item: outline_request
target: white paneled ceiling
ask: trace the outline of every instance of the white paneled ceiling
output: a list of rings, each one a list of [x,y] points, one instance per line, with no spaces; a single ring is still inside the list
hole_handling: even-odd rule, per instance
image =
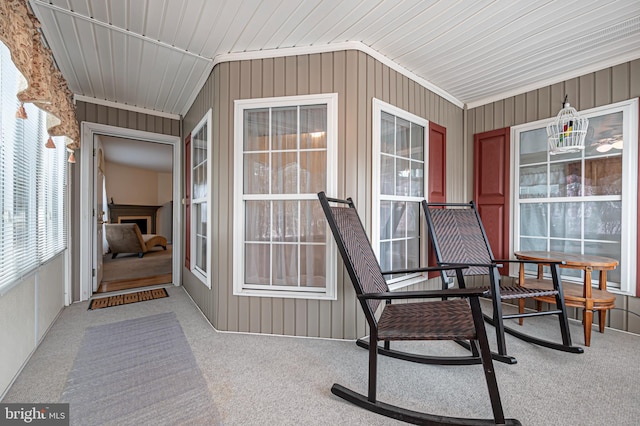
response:
[[[166,144],[101,135],[99,137],[103,147],[105,160],[119,165],[149,170],[162,173],[171,173],[173,169],[173,147]]]
[[[404,71],[459,105],[474,106],[635,59],[640,58],[640,1],[636,0],[375,0],[29,0],[62,72],[75,95],[156,111],[160,114],[181,115],[185,113],[216,63],[223,60],[319,51],[357,47]]]

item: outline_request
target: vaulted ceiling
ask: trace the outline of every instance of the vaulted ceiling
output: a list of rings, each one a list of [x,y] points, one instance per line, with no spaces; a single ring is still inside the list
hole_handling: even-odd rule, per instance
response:
[[[158,115],[179,116],[186,112],[216,63],[227,60],[325,51],[333,49],[358,48],[391,64],[455,103],[471,107],[635,59],[640,58],[640,0],[476,0],[194,0],[29,0],[59,67],[78,99],[121,104],[128,107],[155,111]]]

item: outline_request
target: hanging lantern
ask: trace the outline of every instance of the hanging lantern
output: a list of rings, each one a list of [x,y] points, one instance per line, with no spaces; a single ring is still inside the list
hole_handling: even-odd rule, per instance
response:
[[[563,103],[563,107],[558,114],[555,121],[547,126],[547,130],[549,150],[551,155],[576,152],[585,148],[584,141],[587,131],[589,119],[579,116],[575,108],[571,107],[567,100],[566,96]]]
[[[70,151],[70,154],[68,158],[68,162],[71,163],[76,163],[75,154],[74,156],[74,151]]]
[[[55,149],[56,147],[56,146],[51,136],[50,135],[45,145],[45,147],[51,149]]]

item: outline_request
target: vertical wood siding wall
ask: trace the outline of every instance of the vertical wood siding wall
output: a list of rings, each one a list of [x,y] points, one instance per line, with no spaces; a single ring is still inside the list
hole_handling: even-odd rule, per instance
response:
[[[209,109],[213,109],[213,176],[210,185],[212,192],[212,249],[211,258],[212,290],[206,287],[185,268],[183,276],[183,285],[213,325],[218,330],[352,339],[366,333],[366,325],[345,270],[339,262],[337,278],[338,296],[337,301],[326,301],[261,297],[233,296],[232,288],[233,242],[233,186],[234,100],[243,99],[326,93],[338,93],[338,196],[353,198],[369,231],[371,222],[371,165],[372,101],[375,97],[447,128],[447,165],[448,197],[459,198],[462,190],[463,110],[358,50],[222,63],[217,65],[183,121],[183,140]]]
[[[639,97],[640,93],[640,59],[622,64],[521,94],[468,110],[467,115],[467,133],[465,137],[466,153],[466,168],[473,170],[473,134],[518,125],[556,116],[561,107],[566,94],[571,105],[579,111]],[[613,310],[608,317],[608,326],[640,334],[640,319],[636,316],[620,310]],[[617,296],[616,306],[640,314],[640,299],[626,296]],[[468,172],[466,184],[467,193],[472,194],[473,174]],[[579,318],[581,314],[580,310],[573,309],[574,317]]]
[[[176,136],[180,136],[180,120],[167,118],[100,105],[79,101],[76,105],[76,117],[79,123],[89,122],[149,132]],[[79,233],[80,205],[80,169],[81,155],[76,155],[76,163],[71,169],[70,175],[71,189],[71,204],[70,208],[71,218],[71,223],[78,225],[71,230],[72,264],[72,300],[77,302],[80,298],[80,237]],[[92,141],[82,141],[86,144]],[[85,146],[84,149],[92,149]]]

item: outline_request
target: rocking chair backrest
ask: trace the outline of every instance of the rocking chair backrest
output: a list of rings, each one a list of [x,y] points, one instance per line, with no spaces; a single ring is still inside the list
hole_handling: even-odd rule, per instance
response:
[[[494,259],[478,214],[473,203],[442,206],[435,204],[429,204],[425,202],[423,205],[429,226],[430,235],[435,251],[436,259],[439,264],[453,263],[478,264],[490,264]],[[464,275],[487,275],[490,270],[486,267],[472,267],[462,270]]]
[[[328,199],[323,192],[318,195],[322,206],[355,290],[357,294],[363,294],[385,292],[390,291],[383,276],[379,265],[356,209],[351,199],[343,200]],[[380,300],[368,300],[360,299],[362,306],[371,327],[375,326],[375,318],[374,314],[380,304]],[[342,203],[342,205],[335,207],[329,205],[329,201]],[[348,206],[344,205],[346,200]]]

